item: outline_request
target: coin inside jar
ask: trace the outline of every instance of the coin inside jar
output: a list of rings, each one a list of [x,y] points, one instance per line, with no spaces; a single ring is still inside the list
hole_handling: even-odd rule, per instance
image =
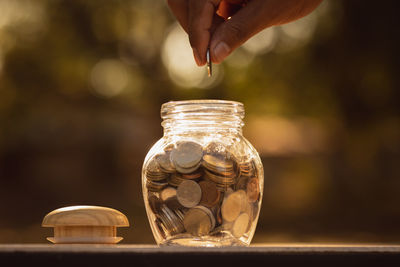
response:
[[[233,161],[227,158],[219,157],[212,155],[206,154],[208,155],[204,155],[203,159],[204,161],[203,165],[208,169],[211,171],[218,173],[222,173],[222,174],[227,176],[231,174],[233,171]]]
[[[248,214],[246,213],[241,213],[234,222],[231,228],[231,231],[234,237],[235,236],[237,238],[241,237],[244,233],[246,233],[249,227],[250,222],[250,218]]]
[[[171,151],[171,159],[175,166],[180,172],[185,173],[189,173],[194,171],[196,167],[198,167],[203,155],[203,151],[202,146],[194,142],[182,142],[177,145],[176,148]]]
[[[172,163],[170,159],[170,153],[172,152],[164,152],[166,153],[159,154],[155,156],[155,158],[159,165],[162,170],[168,173],[173,173],[175,172],[175,168]]]
[[[168,207],[174,210],[181,208],[183,208],[182,207],[178,201],[177,198],[177,191],[175,188],[171,187],[165,187],[160,193],[160,197],[161,199],[167,206]]]
[[[182,182],[178,185],[177,192],[177,198],[180,204],[185,207],[190,208],[196,206],[200,202],[202,194],[201,189],[198,183],[192,180],[186,180]]]
[[[221,209],[221,213],[224,220],[228,222],[233,222],[239,215],[241,211],[242,207],[243,199],[242,200],[243,195],[238,191],[235,192],[230,194],[224,199]]]
[[[173,186],[176,187],[178,187],[182,181],[183,182],[185,180],[182,176],[182,175],[178,173],[173,173],[175,174],[171,174],[171,175],[168,179],[168,183]]]
[[[184,227],[182,222],[174,212],[170,210],[167,206],[163,205],[161,207],[161,211],[162,211],[159,215],[160,218],[164,225],[167,229],[169,233],[173,235],[176,234],[180,233],[184,231]]]
[[[203,171],[201,169],[197,169],[196,171],[192,173],[182,174],[182,178],[186,179],[195,180],[201,178],[203,175]]]
[[[219,203],[221,193],[217,188],[216,184],[210,181],[208,181],[204,180],[204,181],[199,182],[202,194],[200,202],[201,205],[208,207],[212,207]]]
[[[189,233],[196,236],[200,236],[207,235],[215,226],[215,218],[213,224],[213,216],[211,212],[207,212],[207,208],[204,207],[200,208],[202,206],[197,206],[197,207],[190,209],[185,215],[183,222],[184,227],[188,233]]]
[[[162,189],[168,185],[168,182],[165,180],[161,181],[157,181],[147,180],[146,186],[149,191],[154,192],[158,192],[162,190]]]
[[[157,196],[153,195],[150,195],[148,198],[148,202],[150,207],[154,214],[155,213],[159,213],[161,210],[161,204],[162,204],[160,200]]]
[[[167,179],[169,176],[169,174],[161,170],[159,165],[157,161],[153,159],[148,163],[146,171],[146,177],[148,180],[155,181],[159,181]]]
[[[259,183],[258,178],[254,177],[249,180],[247,184],[247,196],[250,202],[256,202],[258,199],[260,194]]]

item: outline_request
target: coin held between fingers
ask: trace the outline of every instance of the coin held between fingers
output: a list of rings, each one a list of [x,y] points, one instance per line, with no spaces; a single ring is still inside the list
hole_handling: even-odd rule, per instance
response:
[[[206,55],[207,63],[207,67],[208,77],[211,77],[212,75],[212,64],[210,54],[210,50],[208,47]]]

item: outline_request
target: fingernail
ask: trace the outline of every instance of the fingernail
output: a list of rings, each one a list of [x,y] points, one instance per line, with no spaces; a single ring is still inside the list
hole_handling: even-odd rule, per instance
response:
[[[195,48],[193,48],[193,52],[194,58],[195,60],[197,65],[200,66],[201,66],[201,60],[197,49]]]
[[[221,62],[224,58],[228,56],[230,52],[230,47],[224,42],[220,42],[215,46],[214,51],[214,55],[217,62]]]

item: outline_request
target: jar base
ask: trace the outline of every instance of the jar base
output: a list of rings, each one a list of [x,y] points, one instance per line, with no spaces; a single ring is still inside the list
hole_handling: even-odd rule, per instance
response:
[[[159,245],[164,246],[175,246],[198,247],[215,247],[236,246],[248,246],[247,244],[233,237],[222,237],[224,238],[218,237],[208,236],[196,237],[184,235],[182,236],[175,236],[165,240]]]

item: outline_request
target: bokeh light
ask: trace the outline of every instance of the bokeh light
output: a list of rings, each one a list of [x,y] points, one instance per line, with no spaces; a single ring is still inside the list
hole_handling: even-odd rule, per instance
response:
[[[129,80],[128,71],[125,65],[121,61],[113,59],[106,59],[102,60],[95,65],[92,70],[90,80],[94,90],[98,95],[105,97],[112,97],[117,95],[121,93],[125,89],[128,84]]]
[[[250,39],[244,44],[243,43],[243,48],[249,52],[257,55],[267,53],[272,50],[275,46],[278,37],[275,28],[269,28],[260,32]]]
[[[163,45],[162,52],[162,56],[163,62],[173,82],[184,88],[190,88],[194,87],[199,88],[211,88],[217,85],[221,81],[223,74],[218,65],[214,65],[212,78],[209,80],[205,67],[199,68],[194,61],[192,49],[189,44],[187,35],[180,25],[176,23],[177,24],[172,25]]]

